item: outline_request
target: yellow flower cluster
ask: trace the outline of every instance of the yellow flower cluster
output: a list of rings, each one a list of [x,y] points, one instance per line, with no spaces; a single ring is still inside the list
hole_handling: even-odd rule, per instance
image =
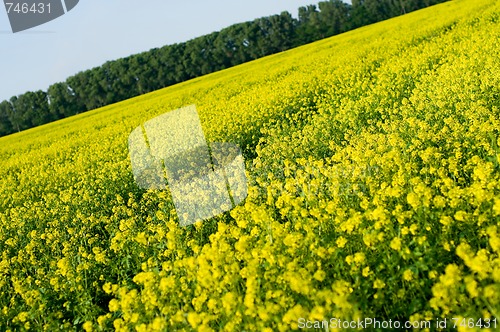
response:
[[[374,318],[398,320],[464,317],[500,320],[500,149],[500,2],[487,0],[449,2],[201,78],[71,118],[0,139],[0,330],[171,331],[285,331],[297,329],[299,319],[313,320]],[[223,215],[180,228],[169,190],[141,190],[134,182],[127,147],[127,137],[134,128],[157,115],[190,104],[196,104],[207,142],[223,141],[239,144],[245,157],[249,189],[246,201]]]

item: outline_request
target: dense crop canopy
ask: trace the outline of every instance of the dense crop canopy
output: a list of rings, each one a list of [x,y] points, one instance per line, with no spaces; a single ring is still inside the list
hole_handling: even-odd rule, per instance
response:
[[[460,318],[500,319],[500,2],[488,0],[457,0],[393,19],[58,122],[0,139],[0,329],[153,330],[285,331],[299,328],[300,318],[310,321],[375,317],[380,320],[412,321]],[[190,104],[196,104],[208,142],[231,142],[243,148],[248,180],[248,197],[241,205],[221,216],[180,228],[169,191],[142,190],[134,182],[126,143],[131,130],[157,115]]]

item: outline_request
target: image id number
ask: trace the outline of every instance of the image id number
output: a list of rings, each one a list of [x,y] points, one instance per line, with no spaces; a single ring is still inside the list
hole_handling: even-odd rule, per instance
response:
[[[5,3],[8,15],[12,12],[16,13],[29,14],[27,13],[42,14],[46,13],[50,14],[51,12],[51,4],[49,3],[41,3],[43,2],[30,4],[26,3],[7,3],[9,2]]]

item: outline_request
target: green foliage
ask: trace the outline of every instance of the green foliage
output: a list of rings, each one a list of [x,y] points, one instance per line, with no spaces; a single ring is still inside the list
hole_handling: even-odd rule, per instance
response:
[[[382,1],[362,0],[354,1],[352,6],[339,0],[321,1],[318,6],[314,5],[299,8],[299,20],[294,19],[288,12],[234,25],[224,29],[180,44],[170,45],[106,63],[99,67],[79,73],[69,78],[63,83],[57,83],[48,88],[47,98],[40,97],[34,98],[29,91],[26,97],[20,96],[11,99],[13,108],[12,116],[3,119],[9,122],[0,128],[0,136],[35,126],[107,105],[156,90],[168,86],[286,50],[347,31],[364,25],[379,21],[440,2],[445,0],[407,1],[386,0]],[[19,103],[19,111],[13,101],[19,99],[29,99],[36,103],[36,107],[25,107]]]

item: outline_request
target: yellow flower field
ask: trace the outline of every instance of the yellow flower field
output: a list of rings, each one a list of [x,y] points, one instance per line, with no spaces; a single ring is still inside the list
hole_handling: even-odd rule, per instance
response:
[[[156,92],[0,139],[0,330],[235,331],[289,331],[334,319],[348,321],[371,318],[381,321],[448,321],[447,330],[500,330],[500,0],[456,0],[170,87]],[[169,191],[143,190],[134,183],[126,139],[133,129],[159,114],[195,103],[208,142],[231,142],[243,148],[249,188],[247,199],[229,213],[186,227],[180,227]]]

